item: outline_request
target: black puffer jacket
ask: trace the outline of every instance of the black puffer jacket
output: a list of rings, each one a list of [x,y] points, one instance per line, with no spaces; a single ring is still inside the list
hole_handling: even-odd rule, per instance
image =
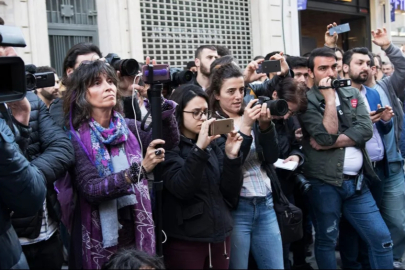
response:
[[[275,125],[278,137],[278,142],[280,151],[279,158],[284,159],[288,158],[289,156],[296,155],[300,157],[300,161],[299,166],[303,165],[304,159],[304,155],[301,149],[301,144],[296,140],[295,135],[295,131],[300,127],[294,119],[295,118],[291,117],[287,119],[273,120]],[[285,195],[287,195],[292,193],[294,189],[294,184],[293,180],[294,172],[286,170],[280,169],[276,169],[277,174],[280,181],[281,187]]]
[[[72,144],[62,128],[55,124],[49,113],[45,104],[33,92],[28,92],[27,97],[31,105],[30,124],[32,131],[29,140],[29,144],[26,150],[26,156],[28,160],[40,170],[45,177],[47,186],[47,209],[50,216],[54,221],[59,221],[61,216],[61,211],[56,192],[54,189],[54,182],[63,176],[67,172],[68,168],[74,164],[74,153]],[[26,215],[17,211],[13,216],[13,225],[18,235],[25,234],[34,226],[33,221],[34,217]]]
[[[10,217],[11,211],[22,213],[26,215],[33,215],[42,207],[46,192],[45,179],[44,175],[39,171],[37,167],[29,163],[25,157],[21,153],[18,146],[14,141],[14,136],[4,120],[0,118],[0,269],[9,269],[19,264],[20,267],[28,267],[28,265],[21,265],[21,260],[22,249],[17,236],[11,224]]]
[[[216,243],[224,241],[231,233],[233,224],[230,209],[236,208],[243,181],[242,166],[242,157],[230,160],[217,145],[215,141],[204,151],[197,147],[193,141],[182,136],[179,146],[172,150],[166,152],[165,160],[162,164],[164,186],[163,199],[163,228],[169,237],[191,241]]]

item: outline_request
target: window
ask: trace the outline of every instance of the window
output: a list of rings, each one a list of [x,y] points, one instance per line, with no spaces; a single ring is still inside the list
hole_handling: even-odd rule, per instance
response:
[[[249,41],[251,40],[250,25],[250,0],[237,0],[227,1],[207,0],[203,1],[195,0],[184,1],[174,0],[159,1],[159,4],[150,4],[151,0],[140,0],[142,32],[143,39],[143,47],[144,55],[153,57],[162,63],[160,60],[164,61],[174,67],[183,68],[188,61],[194,60],[194,53],[198,46],[207,44],[218,45],[223,45],[228,47],[239,64],[244,68],[252,57],[252,48]],[[243,51],[240,47],[240,40],[244,40],[243,45]],[[173,50],[173,48],[187,48],[187,50]],[[160,16],[152,16],[155,14],[160,14]],[[238,25],[243,25],[243,27],[235,27]],[[154,35],[149,36],[150,32]]]

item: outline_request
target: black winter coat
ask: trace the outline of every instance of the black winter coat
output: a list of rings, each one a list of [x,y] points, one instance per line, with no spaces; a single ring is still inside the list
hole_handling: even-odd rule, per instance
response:
[[[30,164],[20,151],[19,146],[15,143],[14,136],[4,120],[0,118],[0,269],[9,269],[20,263],[22,249],[15,231],[11,224],[10,215],[10,211],[18,212],[27,216],[35,214],[42,207],[46,192],[45,179],[44,174],[37,169],[32,163]],[[28,265],[18,265],[21,267],[28,267]]]
[[[304,155],[300,148],[301,148],[301,144],[296,140],[295,135],[295,131],[300,128],[300,127],[293,117],[291,117],[286,120],[282,119],[278,120],[272,120],[275,124],[276,129],[278,137],[278,142],[280,151],[279,158],[285,159],[292,155],[296,155],[300,157],[300,161],[299,166],[303,164],[304,160]],[[293,180],[294,172],[286,170],[280,169],[276,169],[276,172],[280,181],[281,187],[284,193],[288,195],[292,193],[294,189],[294,184]]]
[[[74,163],[74,154],[73,147],[68,137],[62,128],[55,124],[49,113],[45,104],[33,92],[28,92],[26,96],[31,105],[30,124],[32,130],[26,151],[26,157],[32,164],[38,168],[45,177],[47,186],[47,209],[51,218],[56,221],[60,221],[61,215],[60,205],[57,199],[57,195],[54,186],[54,182],[63,176]],[[30,234],[30,232],[37,222],[35,216],[28,216],[15,210],[12,221],[15,229],[18,235],[22,235]]]
[[[182,136],[179,146],[172,150],[166,152],[165,159],[162,165],[164,187],[163,196],[163,227],[168,236],[183,240],[215,243],[224,241],[231,233],[233,225],[230,209],[237,207],[239,196],[243,181],[241,156],[235,159],[229,159],[217,145],[215,141],[204,151],[198,148],[193,141]]]

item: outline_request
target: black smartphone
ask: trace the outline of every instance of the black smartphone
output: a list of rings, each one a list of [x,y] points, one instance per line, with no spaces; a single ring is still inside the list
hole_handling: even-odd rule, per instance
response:
[[[265,60],[267,61],[263,61],[260,65],[259,63],[259,68],[255,71],[259,74],[260,73],[265,73],[267,74],[281,71],[281,61],[279,60]]]
[[[377,114],[381,113],[387,109],[385,107],[381,107],[383,108],[378,108],[380,109],[376,110],[375,114]]]

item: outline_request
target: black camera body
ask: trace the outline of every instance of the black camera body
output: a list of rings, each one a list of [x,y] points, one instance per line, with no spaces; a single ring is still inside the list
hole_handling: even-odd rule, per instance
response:
[[[170,68],[170,87],[174,88],[180,85],[185,84],[189,82],[193,79],[193,72],[192,72],[188,70],[183,70],[176,68]]]
[[[0,57],[0,103],[16,101],[23,99],[25,97],[27,89],[26,87],[25,68],[23,60],[19,57]]]
[[[335,89],[344,87],[351,86],[351,80],[349,79],[333,79],[331,82],[331,87]]]
[[[20,100],[24,98],[26,94],[27,89],[26,88],[25,71],[24,64],[23,60],[19,57],[0,57],[0,103],[10,102]],[[26,45],[21,29],[17,27],[7,26],[0,25],[0,46],[25,47]]]
[[[113,53],[109,53],[105,58],[106,60],[116,71],[120,71],[121,76],[133,76],[137,74],[139,70],[139,63],[134,59],[121,59],[117,54]]]
[[[267,104],[267,106],[270,110],[271,115],[276,116],[283,116],[287,114],[289,110],[288,105],[288,103],[284,100],[283,99],[273,100],[266,96],[260,96],[259,95],[258,100],[253,106],[257,105],[261,105],[265,103]]]

